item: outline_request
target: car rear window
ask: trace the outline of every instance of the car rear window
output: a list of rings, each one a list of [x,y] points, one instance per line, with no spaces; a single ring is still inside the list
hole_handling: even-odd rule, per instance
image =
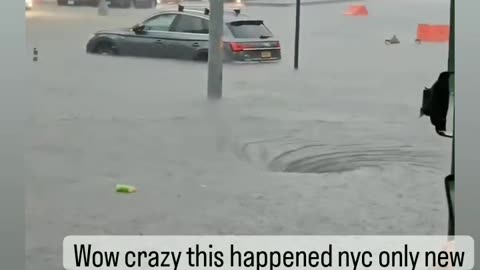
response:
[[[272,36],[272,34],[269,30],[264,24],[263,21],[256,21],[250,20],[252,21],[237,21],[229,23],[228,27],[232,33],[235,38],[266,38]]]

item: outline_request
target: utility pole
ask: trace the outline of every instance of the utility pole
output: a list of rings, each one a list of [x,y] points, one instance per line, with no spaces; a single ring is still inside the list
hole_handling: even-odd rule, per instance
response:
[[[299,56],[299,48],[300,28],[300,10],[301,2],[302,1],[298,0],[296,2],[296,22],[295,39],[295,43],[294,68],[297,69],[298,69]]]
[[[224,0],[210,0],[209,40],[208,65],[208,99],[221,99],[222,95],[223,71],[223,31],[224,19],[223,21],[224,11]]]

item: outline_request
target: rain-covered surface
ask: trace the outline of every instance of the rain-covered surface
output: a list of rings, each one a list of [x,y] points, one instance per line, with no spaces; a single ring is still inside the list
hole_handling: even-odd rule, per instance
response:
[[[293,71],[294,8],[250,7],[248,13],[265,19],[266,23],[281,40],[284,57],[281,63],[256,65],[225,65],[224,70],[224,99],[216,104],[206,101],[207,64],[184,61],[95,56],[85,54],[85,43],[94,31],[106,28],[132,25],[151,14],[151,10],[111,9],[108,17],[98,17],[95,8],[43,6],[27,14],[29,48],[36,47],[39,51],[39,62],[33,63],[33,86],[35,95],[35,114],[28,123],[33,128],[26,158],[35,177],[27,185],[27,268],[38,270],[60,269],[63,236],[74,234],[445,234],[447,229],[447,208],[442,180],[450,170],[450,140],[436,136],[427,119],[418,119],[421,90],[432,83],[447,64],[447,44],[414,44],[417,23],[448,23],[448,1],[372,0],[367,2],[370,17],[356,18],[342,16],[349,4],[311,6],[303,8],[300,70]],[[127,195],[115,194],[115,184],[129,184],[137,186],[138,193]],[[384,40],[395,35],[400,39],[401,44],[385,46]]]

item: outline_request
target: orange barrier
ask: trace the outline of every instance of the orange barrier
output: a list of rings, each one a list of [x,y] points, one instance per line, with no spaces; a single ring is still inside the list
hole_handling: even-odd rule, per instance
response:
[[[449,25],[435,25],[423,24],[419,24],[417,28],[417,37],[416,42],[448,42],[449,40],[449,36],[450,32]]]
[[[368,16],[368,11],[365,5],[350,5],[348,9],[344,14],[344,15],[351,16]]]

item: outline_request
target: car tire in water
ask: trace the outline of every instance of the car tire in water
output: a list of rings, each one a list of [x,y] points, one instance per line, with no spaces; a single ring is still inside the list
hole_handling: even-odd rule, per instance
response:
[[[99,44],[98,44],[95,50],[96,55],[97,54],[106,55],[116,55],[116,52],[112,44],[108,42],[103,42]]]
[[[204,62],[208,62],[208,52],[201,52],[197,54],[194,59],[195,61]]]

